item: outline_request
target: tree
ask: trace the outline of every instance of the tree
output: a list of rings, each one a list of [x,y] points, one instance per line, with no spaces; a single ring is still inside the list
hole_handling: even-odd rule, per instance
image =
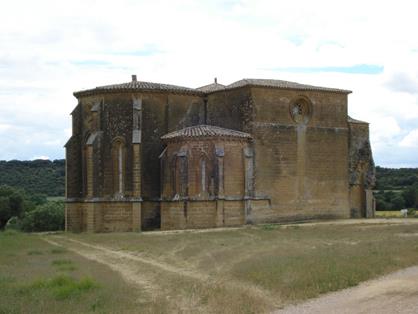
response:
[[[418,184],[414,184],[406,189],[402,194],[404,199],[405,199],[405,206],[408,207],[412,207],[417,208],[418,206]]]
[[[21,221],[20,225],[23,231],[31,232],[63,230],[65,221],[64,208],[64,203],[51,201],[37,207],[31,211],[25,213]]]
[[[7,186],[0,186],[0,229],[3,229],[9,219],[14,216],[19,217],[23,214],[24,210],[24,193],[17,189]]]
[[[404,208],[405,206],[405,201],[401,194],[397,194],[392,198],[391,202],[393,206],[391,209],[394,210],[399,210]]]

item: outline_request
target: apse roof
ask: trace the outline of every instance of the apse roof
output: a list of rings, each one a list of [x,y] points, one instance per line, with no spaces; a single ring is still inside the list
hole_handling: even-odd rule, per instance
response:
[[[236,130],[228,129],[216,126],[206,125],[199,125],[184,128],[183,129],[171,132],[161,137],[161,139],[166,140],[181,138],[218,137],[241,138],[246,139],[250,139],[251,135],[247,133],[238,131]]]

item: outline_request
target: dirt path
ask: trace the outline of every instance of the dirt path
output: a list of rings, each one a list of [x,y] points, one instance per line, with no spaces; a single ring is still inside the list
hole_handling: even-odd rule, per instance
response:
[[[44,238],[42,239],[52,245],[65,248],[87,259],[103,264],[107,266],[111,269],[119,273],[125,281],[131,284],[138,286],[148,292],[153,293],[159,290],[159,287],[153,284],[152,278],[146,277],[143,273],[139,271],[138,267],[134,267],[134,265],[130,264],[125,260],[123,260],[123,256],[117,255],[107,252],[100,251],[96,249],[79,247],[77,248],[67,245],[61,242],[57,242],[50,239]]]
[[[154,259],[143,257],[135,253],[131,252],[116,250],[105,246],[93,244],[73,239],[63,236],[55,236],[51,238],[42,237],[45,241],[53,245],[63,247],[73,252],[86,258],[108,266],[113,270],[119,272],[124,279],[130,283],[146,289],[151,295],[168,293],[164,286],[156,284],[155,276],[164,273],[176,276],[195,280],[208,287],[221,287],[228,289],[241,291],[256,298],[263,300],[267,303],[275,305],[278,301],[271,296],[270,292],[259,287],[238,281],[224,278],[217,278],[204,273],[182,268],[158,261]]]
[[[287,307],[281,310],[276,311],[275,314],[280,314],[323,313],[334,313],[343,314],[347,313],[388,314],[393,314],[398,313],[407,314],[418,313],[418,266],[401,270],[380,278],[362,283],[359,286],[332,293],[313,299],[301,304]]]

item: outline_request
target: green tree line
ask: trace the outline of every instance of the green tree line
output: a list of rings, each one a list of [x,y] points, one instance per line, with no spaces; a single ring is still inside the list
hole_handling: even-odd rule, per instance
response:
[[[65,190],[65,159],[51,161],[47,160],[19,161],[20,160],[0,161],[0,185],[5,185],[22,189],[31,194],[43,194],[49,196],[64,196]]]
[[[38,231],[44,231],[63,230],[65,218],[64,215],[64,201],[48,201],[45,195],[39,194],[31,194],[21,189],[16,188],[4,185],[0,185],[0,230],[6,229],[16,229],[29,232]]]
[[[418,208],[418,168],[402,168],[398,169],[378,167],[376,169],[376,185],[375,189],[376,207],[377,210],[399,210],[405,208]]]

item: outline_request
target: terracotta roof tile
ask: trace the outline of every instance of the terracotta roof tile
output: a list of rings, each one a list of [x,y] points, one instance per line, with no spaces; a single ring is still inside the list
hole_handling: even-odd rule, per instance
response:
[[[161,137],[161,139],[166,140],[177,138],[182,138],[203,137],[228,137],[243,138],[250,139],[251,135],[250,134],[234,130],[223,128],[217,126],[203,125],[194,126],[185,128],[180,130],[169,133]]]
[[[81,96],[93,94],[100,92],[130,91],[167,91],[176,93],[187,94],[204,94],[199,90],[186,87],[179,86],[167,84],[147,82],[141,81],[132,81],[125,83],[102,86],[91,89],[74,92],[74,96]]]
[[[226,86],[226,89],[232,89],[247,86],[255,86],[272,88],[287,89],[301,90],[314,91],[322,91],[342,93],[347,93],[345,94],[351,93],[351,91],[342,89],[332,88],[323,87],[310,85],[287,81],[280,80],[266,79],[243,79]]]
[[[287,89],[310,91],[320,91],[350,94],[352,91],[333,88],[322,87],[281,80],[263,79],[243,79],[226,86],[218,83],[217,82],[197,88],[197,89],[180,86],[167,84],[138,81],[134,80],[126,83],[102,86],[91,89],[74,92],[74,96],[85,96],[98,93],[130,91],[163,91],[180,94],[203,95],[221,91],[244,87],[247,86],[254,86],[270,88]]]
[[[218,83],[214,83],[207,85],[197,88],[197,90],[207,93],[213,92],[215,91],[224,90],[226,86]]]

